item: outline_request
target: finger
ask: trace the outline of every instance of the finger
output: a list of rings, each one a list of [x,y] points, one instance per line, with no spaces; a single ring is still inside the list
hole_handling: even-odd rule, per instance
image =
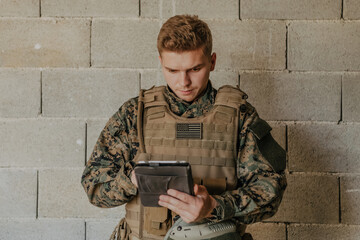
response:
[[[193,204],[195,200],[194,201],[194,197],[186,193],[181,192],[173,189],[169,189],[167,193],[171,196],[178,199],[183,202],[189,204]]]

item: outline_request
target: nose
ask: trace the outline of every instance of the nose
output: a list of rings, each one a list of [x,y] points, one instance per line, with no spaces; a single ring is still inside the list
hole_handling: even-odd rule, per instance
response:
[[[180,73],[179,82],[182,87],[185,87],[190,85],[191,84],[191,80],[187,71],[183,71],[181,72]]]

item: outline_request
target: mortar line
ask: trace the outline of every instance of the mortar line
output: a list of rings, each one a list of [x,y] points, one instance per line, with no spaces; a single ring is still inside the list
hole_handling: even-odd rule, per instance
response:
[[[339,176],[338,178],[338,182],[339,198],[339,221],[340,225],[342,221],[341,217],[342,219],[341,212],[341,180]]]
[[[289,224],[285,223],[285,239],[288,240],[288,228]]]
[[[285,69],[288,70],[288,26],[286,23],[286,36],[285,40],[286,38],[285,45],[286,45],[285,48]]]
[[[239,9],[238,7],[239,20],[241,20],[241,0],[238,1],[239,7],[238,5]]]
[[[41,10],[41,0],[39,0],[39,17],[42,17]]]
[[[39,204],[39,170],[37,170],[37,188],[36,192],[37,190],[36,197],[37,195],[36,202],[36,219],[38,219],[38,217],[39,213],[38,215],[39,210],[38,212]]]
[[[88,125],[86,121],[85,123],[85,138],[84,142],[85,148],[85,164],[86,166],[87,158],[87,131]]]
[[[241,77],[241,76],[239,72],[238,73],[238,85],[240,89]]]
[[[342,0],[341,3],[341,19],[344,19],[344,0]]]
[[[139,77],[138,79],[139,87],[139,93],[142,88],[141,79],[142,75],[140,71],[139,74],[138,78]]]
[[[140,18],[141,16],[141,0],[139,0],[139,14],[138,12]]]
[[[42,104],[43,106],[43,90],[42,75],[42,71],[40,71],[40,116],[41,116],[43,111],[42,106],[43,108]]]
[[[342,87],[343,83],[342,85],[343,81],[343,75],[341,75],[340,86],[340,118],[338,122],[336,123],[339,124],[342,122],[343,118],[343,92]]]
[[[86,232],[87,228],[87,224],[85,220],[84,222],[84,229],[85,227],[84,236],[84,240],[88,239],[87,238],[87,233],[86,235],[87,230]]]
[[[90,48],[89,50],[90,54],[89,65],[91,69],[92,65],[92,24],[93,18],[91,18],[90,21],[90,41],[89,46],[90,44],[89,48]]]

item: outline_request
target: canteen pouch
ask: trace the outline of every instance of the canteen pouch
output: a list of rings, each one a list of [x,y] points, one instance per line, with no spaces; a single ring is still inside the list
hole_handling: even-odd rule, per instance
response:
[[[138,163],[135,168],[135,173],[138,185],[139,195],[140,195],[141,203],[146,207],[159,207],[158,203],[160,195],[166,195],[168,189],[174,189],[188,194],[193,195],[193,182],[192,178],[191,169],[189,163],[184,162],[173,162],[171,163],[167,162],[165,163],[149,161],[148,162]]]

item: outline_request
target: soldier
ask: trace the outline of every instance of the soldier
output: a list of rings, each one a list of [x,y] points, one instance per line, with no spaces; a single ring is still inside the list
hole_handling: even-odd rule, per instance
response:
[[[281,201],[286,185],[285,171],[286,153],[275,141],[270,134],[271,128],[264,120],[260,119],[254,107],[246,101],[247,95],[238,88],[225,86],[217,90],[213,88],[209,79],[210,72],[214,70],[216,62],[216,54],[212,52],[212,36],[207,24],[196,16],[178,15],[167,20],[163,25],[158,35],[157,46],[163,73],[167,86],[155,87],[140,92],[139,97],[133,98],[124,103],[109,120],[101,133],[83,173],[81,181],[91,203],[99,207],[115,207],[126,203],[126,218],[122,219],[112,235],[112,239],[165,239],[194,239],[248,239],[244,233],[246,225],[266,219],[274,215]],[[139,202],[136,179],[133,171],[136,161],[145,160],[185,160],[191,164],[195,184],[193,196],[171,189],[164,195],[160,195],[159,204],[162,208],[143,207]],[[194,138],[176,139],[176,127],[178,123],[189,124],[197,124],[202,132]],[[184,232],[184,227],[190,231]],[[219,230],[219,234],[212,234]],[[210,235],[205,236],[208,231]]]

